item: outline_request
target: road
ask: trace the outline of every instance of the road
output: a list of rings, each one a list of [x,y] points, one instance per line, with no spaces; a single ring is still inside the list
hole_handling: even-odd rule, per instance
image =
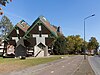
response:
[[[66,57],[60,60],[55,61],[50,63],[40,65],[33,67],[28,68],[21,71],[19,71],[17,72],[18,71],[12,72],[6,75],[74,75],[74,72],[78,69],[80,64],[81,64],[83,60],[83,56],[79,55],[76,56]]]
[[[96,75],[100,75],[100,57],[98,56],[90,56],[92,57],[88,57],[89,62]]]

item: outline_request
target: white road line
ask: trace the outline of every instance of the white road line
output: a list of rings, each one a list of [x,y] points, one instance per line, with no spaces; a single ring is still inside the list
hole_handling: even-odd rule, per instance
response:
[[[72,62],[74,62],[73,60]]]
[[[69,62],[68,64],[70,64]]]
[[[51,73],[54,73],[54,71],[51,71]]]
[[[61,66],[64,67],[66,66]]]

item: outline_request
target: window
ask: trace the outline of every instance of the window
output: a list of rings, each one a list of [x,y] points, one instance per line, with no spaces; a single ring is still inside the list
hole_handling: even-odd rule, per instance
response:
[[[41,26],[39,26],[39,31],[41,31]]]

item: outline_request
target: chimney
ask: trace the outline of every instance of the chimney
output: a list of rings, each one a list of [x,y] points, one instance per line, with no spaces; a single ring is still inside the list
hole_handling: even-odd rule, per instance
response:
[[[60,26],[58,26],[57,31],[57,32],[61,32],[61,30]]]

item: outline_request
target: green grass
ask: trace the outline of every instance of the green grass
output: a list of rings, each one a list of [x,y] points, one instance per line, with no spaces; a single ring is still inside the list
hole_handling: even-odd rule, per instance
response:
[[[10,64],[8,65],[13,64],[25,66],[27,67],[28,66],[32,66],[40,64],[43,64],[48,62],[52,62],[52,61],[60,59],[60,57],[63,57],[67,55],[59,55],[55,56],[47,57],[38,58],[34,58],[22,60],[13,58],[0,58],[0,64]]]
[[[61,57],[69,56],[70,58],[70,55],[56,55],[48,57],[36,58],[27,58],[24,60],[17,59],[13,58],[1,58],[0,56],[0,74],[7,72],[9,72],[19,70],[33,66],[46,63],[51,62],[56,60],[61,59]]]

